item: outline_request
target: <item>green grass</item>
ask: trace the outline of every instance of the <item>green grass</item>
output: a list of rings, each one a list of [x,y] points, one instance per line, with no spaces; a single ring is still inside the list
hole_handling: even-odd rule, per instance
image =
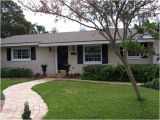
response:
[[[24,82],[26,82],[34,79],[32,78],[1,78],[1,82],[0,91],[1,89],[0,94],[0,99],[4,99],[4,95],[2,93],[3,90],[12,85]]]
[[[154,90],[147,88],[141,88],[143,96],[145,97],[145,100],[141,102],[137,100],[134,92],[131,86],[129,85],[115,85],[109,84],[81,82],[61,81],[53,81],[46,83],[37,85],[32,88],[40,94],[47,104],[49,108],[49,111],[45,117],[45,119],[64,119],[62,118],[69,119],[105,119],[109,118],[112,119],[117,118],[122,119],[133,118],[146,119],[144,118],[152,119],[150,118],[158,119],[159,107],[158,98],[159,100],[159,91]]]

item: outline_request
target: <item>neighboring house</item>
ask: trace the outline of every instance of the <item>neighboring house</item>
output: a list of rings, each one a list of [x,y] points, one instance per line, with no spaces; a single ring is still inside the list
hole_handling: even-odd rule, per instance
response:
[[[23,67],[32,69],[34,73],[42,73],[41,66],[43,64],[48,64],[47,71],[47,75],[52,75],[59,72],[59,70],[62,70],[65,64],[71,64],[70,71],[72,73],[82,73],[82,67],[86,65],[97,64],[121,64],[120,59],[115,55],[114,51],[110,45],[109,42],[96,31],[81,31],[79,32],[72,32],[56,33],[28,35],[20,35],[14,36],[1,40],[1,65],[7,67]],[[157,59],[153,55],[149,56],[143,56],[129,51],[128,56],[129,63],[134,64],[155,64]],[[159,46],[158,41],[151,37],[146,35],[142,37],[136,36],[138,41],[145,45],[143,46],[152,45],[158,52]],[[121,42],[120,40],[117,40],[117,44]]]

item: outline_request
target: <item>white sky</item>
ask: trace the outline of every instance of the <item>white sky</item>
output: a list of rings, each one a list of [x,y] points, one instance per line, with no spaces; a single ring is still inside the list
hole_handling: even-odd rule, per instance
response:
[[[42,14],[41,15],[36,13],[36,14],[33,13],[28,11],[24,11],[25,17],[27,20],[33,23],[37,23],[39,25],[43,25],[46,29],[47,31],[51,31],[52,29],[52,28],[56,27],[58,30],[58,32],[62,32],[75,31],[79,31],[80,27],[80,25],[74,22],[70,21],[64,22],[63,20],[59,21],[56,23],[54,21],[54,17],[52,15],[48,15]]]
[[[27,21],[29,21],[33,24],[43,25],[44,26],[46,30],[50,32],[54,27],[59,31],[57,32],[66,32],[75,31],[79,31],[80,29],[80,24],[77,23],[72,21],[67,20],[65,23],[64,20],[59,21],[56,23],[55,24],[53,15],[49,15],[37,13],[34,13],[28,10],[23,10],[23,12]],[[17,1],[19,0],[12,0],[15,2],[19,5],[20,5]],[[90,29],[85,27],[86,30],[92,30]],[[160,3],[160,0],[158,0],[159,1]]]
[[[56,23],[55,24],[53,15],[48,15],[44,14],[34,13],[28,10],[23,10],[23,12],[28,22],[29,20],[32,24],[37,23],[39,25],[43,25],[45,27],[46,31],[51,31],[54,27],[58,29],[58,32],[64,32],[75,31],[79,31],[80,29],[80,24],[76,23],[77,22],[69,21],[69,20],[65,22],[64,21],[64,20],[59,21]],[[12,0],[15,2],[19,5],[20,4],[16,1],[18,0]],[[87,27],[86,30],[89,30]]]

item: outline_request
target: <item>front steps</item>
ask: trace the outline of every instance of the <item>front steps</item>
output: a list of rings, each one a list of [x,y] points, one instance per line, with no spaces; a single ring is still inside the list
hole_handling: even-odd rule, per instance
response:
[[[56,73],[56,74],[52,76],[48,76],[50,79],[50,77],[53,78],[51,77],[56,78],[64,78],[66,74],[65,72],[59,72],[61,73]]]

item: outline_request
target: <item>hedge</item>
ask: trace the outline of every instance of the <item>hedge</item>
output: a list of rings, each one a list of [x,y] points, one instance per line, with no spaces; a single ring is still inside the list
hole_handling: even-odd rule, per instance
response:
[[[33,75],[33,73],[31,69],[27,68],[14,68],[6,67],[2,67],[1,70],[1,77],[4,78],[19,78],[32,77]]]
[[[151,81],[149,81],[145,83],[142,85],[141,86],[149,88],[151,88],[159,90],[160,88],[160,79],[158,78],[156,78]]]
[[[94,80],[111,81],[120,81],[125,82],[129,81],[129,79],[123,65],[120,65],[120,64],[116,66],[112,65],[91,65],[83,67],[82,79],[90,80]],[[134,77],[137,82],[144,82],[151,81],[155,78],[158,78],[159,76],[159,65],[143,64],[144,65],[137,64],[133,65],[133,63],[130,67]]]

